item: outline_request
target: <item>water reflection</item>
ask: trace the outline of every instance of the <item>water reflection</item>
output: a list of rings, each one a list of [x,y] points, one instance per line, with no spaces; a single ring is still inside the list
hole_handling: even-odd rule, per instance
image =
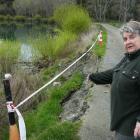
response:
[[[31,62],[32,60],[32,51],[31,46],[30,46],[27,44],[22,44],[21,47],[21,54],[19,59],[24,62]]]

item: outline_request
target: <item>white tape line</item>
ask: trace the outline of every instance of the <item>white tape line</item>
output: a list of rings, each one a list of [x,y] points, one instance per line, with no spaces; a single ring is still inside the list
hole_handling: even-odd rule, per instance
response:
[[[39,92],[49,85],[53,82],[65,72],[70,68],[81,59],[93,48],[96,43],[98,39],[98,36],[95,41],[89,49],[82,55],[77,59],[70,65],[64,70],[62,72],[57,75],[51,80],[39,89],[33,93],[21,102],[16,106],[16,108],[20,107],[22,105],[26,102],[31,98],[37,94]]]

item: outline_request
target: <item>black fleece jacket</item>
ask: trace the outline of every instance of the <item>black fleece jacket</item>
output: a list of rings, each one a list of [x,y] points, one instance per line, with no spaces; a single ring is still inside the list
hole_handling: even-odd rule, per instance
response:
[[[119,64],[117,65],[112,69],[103,72],[95,73],[91,74],[89,77],[90,80],[97,84],[111,84],[111,127],[110,127],[112,131],[114,130],[122,134],[129,136],[133,136],[136,123],[136,121],[140,121],[140,50],[138,50],[138,51],[132,54],[125,54],[125,57],[121,60]]]

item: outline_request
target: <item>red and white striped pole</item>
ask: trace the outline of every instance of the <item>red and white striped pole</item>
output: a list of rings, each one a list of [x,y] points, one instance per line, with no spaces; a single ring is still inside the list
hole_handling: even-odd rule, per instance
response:
[[[103,43],[102,32],[101,30],[98,36],[98,42],[100,47],[102,47]]]
[[[5,74],[5,79],[3,80],[5,95],[6,99],[6,103],[8,112],[9,124],[9,140],[20,140],[20,137],[18,129],[16,124],[15,117],[15,113],[14,104],[13,104],[11,91],[10,84],[10,80],[11,76],[12,75],[8,74],[6,76]]]

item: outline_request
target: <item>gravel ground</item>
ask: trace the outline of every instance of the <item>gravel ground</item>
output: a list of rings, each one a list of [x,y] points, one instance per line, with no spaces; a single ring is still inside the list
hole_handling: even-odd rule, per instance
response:
[[[89,108],[86,112],[84,116],[82,118],[83,122],[81,128],[79,132],[79,137],[80,135],[81,140],[113,140],[114,133],[109,131],[111,130],[109,129],[110,125],[110,86],[108,85],[94,85],[93,87],[89,89],[89,91],[92,95],[88,101]],[[123,42],[120,34],[118,29],[112,26],[107,24],[103,24],[103,26],[107,29],[108,35],[107,48],[106,53],[102,62],[99,68],[99,71],[102,71],[110,68],[116,65],[122,57],[123,55]],[[90,66],[92,66],[93,67],[91,64],[93,62],[88,62]],[[84,70],[89,69],[89,67],[88,67]],[[93,68],[90,67],[90,68],[91,69]]]

